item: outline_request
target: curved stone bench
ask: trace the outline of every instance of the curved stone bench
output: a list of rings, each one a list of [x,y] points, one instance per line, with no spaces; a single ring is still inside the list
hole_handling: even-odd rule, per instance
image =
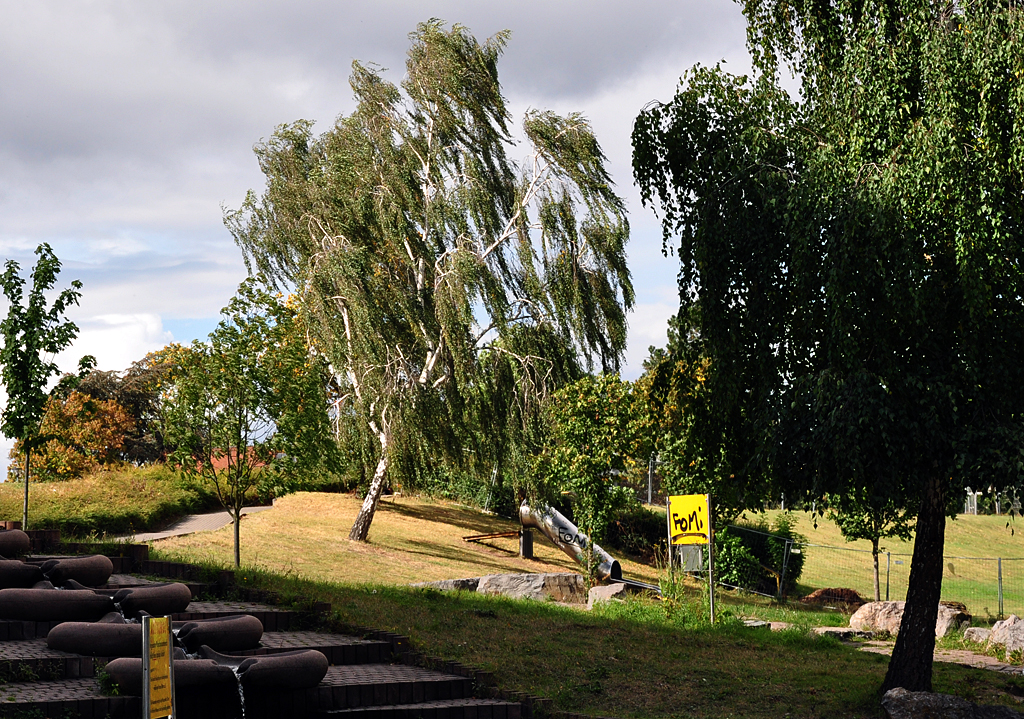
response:
[[[31,550],[31,542],[29,536],[23,530],[0,530],[0,556],[5,557],[16,557],[29,554]]]
[[[34,621],[75,621],[94,622],[115,609],[113,602],[110,597],[86,590],[24,589],[10,588],[0,590],[0,619]]]
[[[142,624],[101,622],[65,622],[51,629],[46,638],[47,646],[51,649],[89,656],[106,657],[142,657]]]
[[[167,583],[138,587],[121,589],[113,595],[113,601],[118,605],[125,616],[136,617],[142,612],[155,616],[161,616],[178,613],[185,611],[192,599],[191,591],[185,584],[177,583]]]
[[[0,560],[0,589],[15,588],[30,588],[37,583],[44,580],[43,574],[38,566],[26,563],[19,560]]]
[[[87,557],[52,559],[45,562],[40,567],[47,580],[58,586],[69,580],[73,580],[89,587],[99,587],[105,585],[113,572],[113,566],[111,560],[107,557],[100,554]]]
[[[178,641],[189,653],[194,653],[204,645],[221,652],[241,651],[258,647],[263,634],[263,626],[259,619],[250,615],[238,615],[228,617],[182,622],[175,622],[175,633]]]
[[[237,680],[231,668],[208,659],[174,660],[174,681],[176,689],[187,687],[198,687],[222,685],[236,685]],[[142,696],[142,658],[118,658],[106,664],[106,671],[117,684],[122,695]]]
[[[325,655],[316,650],[301,650],[251,657],[238,657],[220,654],[207,646],[202,646],[198,652],[201,657],[213,660],[219,664],[234,668],[234,673],[239,676],[243,687],[286,689],[299,689],[315,687],[322,681],[327,672],[329,663]]]

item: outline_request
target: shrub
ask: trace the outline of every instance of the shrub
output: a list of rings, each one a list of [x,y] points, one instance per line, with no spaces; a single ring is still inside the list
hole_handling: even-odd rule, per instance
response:
[[[606,530],[607,542],[610,547],[626,552],[647,561],[654,561],[659,554],[663,556],[667,541],[667,531],[664,515],[650,511],[644,507],[635,505],[626,508],[617,513]]]
[[[787,560],[786,553],[793,543],[806,543],[806,538],[793,531],[795,521],[789,514],[782,514],[770,525],[764,518],[756,521],[741,521],[716,533],[716,573],[721,582],[771,595],[787,594],[793,590],[802,572],[804,554],[790,552]]]

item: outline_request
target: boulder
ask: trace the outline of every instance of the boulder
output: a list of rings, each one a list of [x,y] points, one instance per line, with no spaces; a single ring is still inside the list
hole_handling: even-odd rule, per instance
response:
[[[1024,715],[1007,707],[993,706],[980,706],[955,696],[926,692],[912,692],[900,687],[888,690],[881,701],[887,719],[1021,719]]]
[[[430,588],[442,591],[459,591],[476,592],[480,580],[479,576],[470,578],[453,579],[430,582],[420,582],[409,585],[418,588]]]
[[[621,583],[616,582],[608,585],[600,585],[592,587],[589,591],[588,596],[588,609],[592,609],[597,602],[618,601],[623,600],[628,592],[626,585]]]
[[[31,551],[31,542],[29,536],[24,531],[16,529],[10,530],[0,530],[0,556],[5,557],[16,557],[26,555]]]
[[[861,631],[884,632],[894,635],[898,633],[905,604],[901,601],[889,601],[887,602],[871,602],[862,606],[851,616],[850,627]],[[945,636],[948,632],[970,624],[971,617],[959,604],[939,604],[935,630],[935,636],[939,638]]]
[[[988,640],[990,645],[1000,645],[1005,647],[1007,660],[1015,651],[1024,650],[1024,621],[1016,615],[1011,614],[1007,619],[995,623]]]
[[[978,643],[984,643],[988,641],[992,633],[992,630],[979,627],[970,627],[964,630],[964,638],[966,641],[970,641]]]
[[[863,605],[865,602],[855,590],[847,588],[820,588],[800,599],[802,603],[821,605],[830,604],[857,606]]]
[[[850,617],[850,627],[855,630],[870,632],[884,632],[894,635],[898,633],[903,612],[905,601],[883,601],[864,604]]]
[[[477,593],[488,594],[496,594],[516,598],[525,598],[573,603],[582,603],[586,597],[586,588],[584,579],[580,574],[566,573],[546,573],[544,574],[507,574],[487,575],[480,578],[477,588]]]
[[[956,631],[964,627],[969,627],[972,617],[967,611],[965,606],[960,603],[946,603],[944,602],[939,604],[935,633],[937,638],[945,637],[950,631]]]

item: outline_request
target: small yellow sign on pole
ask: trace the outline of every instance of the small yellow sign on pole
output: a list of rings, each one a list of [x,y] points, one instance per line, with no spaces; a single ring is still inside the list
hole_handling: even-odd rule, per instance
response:
[[[143,621],[143,719],[161,719],[175,716],[174,710],[173,651],[173,639],[170,617],[147,617]]]
[[[669,497],[668,515],[670,543],[683,545],[698,544],[707,544],[709,540],[710,527],[708,501],[708,495],[678,495]]]
[[[714,588],[714,561],[713,532],[710,521],[710,495],[677,495],[668,497],[666,517],[668,526],[668,537],[670,545],[708,545],[708,575],[710,620],[714,625],[715,617]],[[670,572],[672,567],[672,551],[670,546],[669,557]]]

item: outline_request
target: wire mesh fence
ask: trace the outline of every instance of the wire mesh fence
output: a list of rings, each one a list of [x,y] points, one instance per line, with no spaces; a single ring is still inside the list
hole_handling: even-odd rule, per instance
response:
[[[783,548],[782,561],[775,561],[775,570],[764,566],[748,572],[751,576],[717,577],[716,584],[770,596],[781,596],[784,587],[792,586],[785,573],[799,567],[799,590],[801,594],[817,590],[816,596],[821,602],[850,603],[850,595],[843,592],[828,593],[829,589],[853,589],[863,600],[872,601],[875,597],[874,559],[871,550],[793,542],[786,538],[772,535],[776,543]],[[972,615],[980,617],[1005,617],[1012,613],[1024,617],[1024,558],[944,556],[941,600],[963,603]],[[906,600],[912,555],[882,551],[878,556],[878,595],[881,600]],[[682,569],[706,575],[706,554],[703,547],[691,547],[689,559],[681,555],[676,560]]]
[[[1004,617],[1010,614],[1024,615],[1024,558],[944,556],[941,600],[965,604],[970,613],[976,616]],[[799,583],[812,588],[851,588],[869,602],[875,597],[873,559],[871,551],[811,544],[798,544],[793,547],[805,554],[804,570]],[[879,597],[884,600],[906,600],[912,555],[883,552],[878,555],[879,565]]]

